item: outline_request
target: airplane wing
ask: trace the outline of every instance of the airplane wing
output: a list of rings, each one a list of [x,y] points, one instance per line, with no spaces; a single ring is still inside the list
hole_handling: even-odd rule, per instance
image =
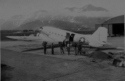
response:
[[[107,50],[124,50],[124,48],[120,47],[107,46],[96,47],[87,45],[84,45],[81,47],[86,48],[95,49],[96,51]]]
[[[42,40],[42,39],[36,36],[7,36],[5,37],[18,40],[29,41],[33,41],[38,40],[36,41],[41,40]]]
[[[124,50],[124,48],[117,47],[109,46],[105,46],[97,47],[86,45],[82,45],[82,48],[86,48],[93,49],[97,51],[110,50]],[[30,49],[22,51],[23,52],[31,51],[35,51],[45,49],[43,47],[39,47],[41,48]],[[59,46],[59,44],[54,44],[53,46],[54,48],[58,48]],[[51,47],[51,45],[47,45],[47,49],[50,49]]]

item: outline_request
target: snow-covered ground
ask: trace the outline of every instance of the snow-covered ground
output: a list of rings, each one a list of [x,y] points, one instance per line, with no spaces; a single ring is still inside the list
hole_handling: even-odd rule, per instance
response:
[[[2,41],[1,43],[1,47],[7,49],[17,51],[21,51],[19,52],[29,49],[39,48],[42,47],[42,40],[41,42],[31,41]],[[59,58],[71,59],[75,59],[84,58],[79,56],[76,56],[74,58],[75,53],[73,52],[72,51],[70,56],[69,57],[65,48],[65,54],[63,55],[61,55],[59,48],[55,48],[55,55],[53,56],[51,53],[51,49],[47,49],[47,56],[58,57]],[[108,42],[111,43],[112,46],[120,47],[124,47],[124,38],[122,37],[111,37],[113,38],[108,38]],[[44,55],[42,48],[41,50],[33,51],[26,52],[24,53],[29,53],[41,55]],[[110,51],[111,52],[115,52],[119,50],[107,50],[104,52],[109,52]],[[93,51],[88,51],[91,52]]]
[[[6,41],[2,42],[1,43],[3,49],[1,49],[2,63],[10,66],[14,69],[9,72],[13,75],[11,78],[12,81],[84,81],[82,80],[87,81],[125,81],[125,72],[124,68],[119,67],[115,67],[111,65],[112,63],[112,61],[106,61],[98,63],[93,63],[90,58],[83,56],[74,56],[74,53],[71,53],[71,55],[67,55],[67,53],[63,55],[62,56],[59,52],[59,48],[56,48],[55,51],[56,51],[54,56],[51,53],[51,49],[48,49],[46,55],[43,54],[43,50],[33,51],[27,53],[17,52],[16,51],[21,51],[25,49],[41,47],[41,42],[33,42],[15,41],[4,42]],[[111,43],[115,45],[124,46],[123,43],[124,42],[123,38],[111,38],[108,40],[112,42]],[[6,49],[10,49],[10,50],[6,50]],[[13,51],[9,51],[11,50],[15,50]],[[58,58],[55,58],[56,57]]]

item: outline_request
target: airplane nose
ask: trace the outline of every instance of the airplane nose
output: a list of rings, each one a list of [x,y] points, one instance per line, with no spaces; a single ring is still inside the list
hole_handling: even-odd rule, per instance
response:
[[[49,36],[49,34],[48,34],[42,30],[40,30],[40,33],[44,35]]]

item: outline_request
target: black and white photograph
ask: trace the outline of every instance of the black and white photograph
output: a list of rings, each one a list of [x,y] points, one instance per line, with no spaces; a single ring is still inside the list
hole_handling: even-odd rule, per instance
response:
[[[125,10],[124,6],[125,0],[0,0],[0,43],[1,68],[1,78],[0,76],[1,81],[125,81],[125,55],[124,44],[125,46],[124,37],[125,34],[124,29],[124,20]]]

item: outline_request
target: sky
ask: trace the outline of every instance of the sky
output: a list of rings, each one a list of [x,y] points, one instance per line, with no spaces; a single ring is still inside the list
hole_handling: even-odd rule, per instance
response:
[[[59,13],[63,13],[65,8],[68,7],[77,7],[79,8],[84,6],[88,4],[91,4],[95,6],[102,7],[108,10],[111,16],[116,16],[125,14],[124,13],[124,0],[0,0],[0,19],[4,19],[6,20],[10,18],[15,15],[26,15],[34,13],[41,10],[45,10],[49,11],[54,14]]]

